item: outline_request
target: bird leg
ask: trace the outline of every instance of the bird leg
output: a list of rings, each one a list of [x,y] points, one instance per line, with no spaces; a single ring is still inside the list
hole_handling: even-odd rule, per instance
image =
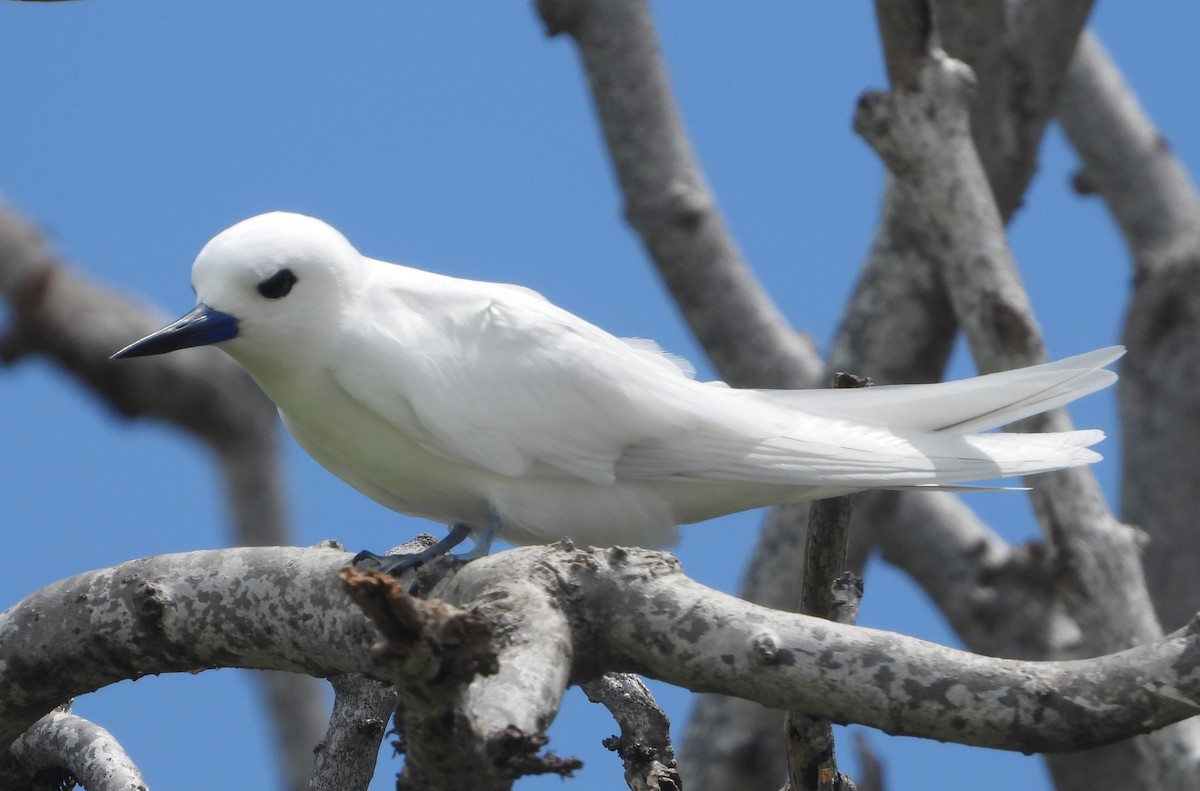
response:
[[[445,555],[456,562],[465,563],[485,556],[489,553],[499,527],[500,518],[490,510],[485,525],[469,551],[450,555],[450,550],[462,543],[471,532],[471,527],[462,523],[455,523],[450,526],[448,535],[433,545],[416,553],[393,555],[381,555],[365,550],[356,554],[351,563],[356,566],[364,562],[373,563],[381,573],[397,576],[404,571],[417,567],[426,562]]]
[[[466,563],[486,556],[490,551],[500,525],[500,519],[498,515],[489,509],[484,528],[475,539],[471,550],[451,556],[456,561]]]

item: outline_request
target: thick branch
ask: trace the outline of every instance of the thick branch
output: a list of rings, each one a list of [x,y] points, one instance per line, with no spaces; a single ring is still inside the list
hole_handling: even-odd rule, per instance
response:
[[[926,124],[943,129],[930,137],[937,142],[906,165],[908,172],[920,173],[921,181],[907,180],[921,209],[944,210],[957,203],[939,224],[935,215],[927,238],[944,239],[948,249],[940,267],[982,367],[1013,367],[1020,359],[986,361],[990,352],[1028,347],[1030,361],[1041,358],[1040,340],[990,207],[983,196],[973,152],[964,141],[961,91],[958,103],[946,95],[934,101]],[[1007,188],[1025,184],[1023,169],[1032,167],[1037,138],[1053,99],[1063,60],[1086,13],[1086,0],[1075,3],[1006,5],[1017,10],[1012,37],[997,34],[997,25],[959,3],[937,3],[939,26],[950,14],[975,23],[979,36],[943,39],[947,47],[984,71],[971,106],[971,131],[1003,217],[1009,216],[1021,191]],[[1059,582],[1045,599],[1065,599],[1091,654],[1115,649],[1156,636],[1160,631],[1148,603],[1136,536],[1109,514],[1093,477],[1086,471],[1043,476],[1035,485],[1034,502],[1053,547]],[[1194,751],[1195,738],[1183,725],[1143,739],[1080,757],[1056,757],[1050,761],[1056,778],[1072,787],[1091,787],[1100,777],[1170,787],[1193,782],[1194,763],[1183,757]],[[1006,39],[1003,63],[1012,63],[1011,80],[999,83],[989,80],[989,53],[994,56],[997,39]],[[1162,457],[1180,458],[1156,444],[1146,460],[1135,461],[1128,448],[1127,464],[1153,470]],[[1021,652],[986,634],[984,642],[967,641],[976,649]],[[1039,425],[1040,430],[1069,429],[1067,422],[1053,417]],[[1159,417],[1165,412],[1141,398],[1122,401],[1138,404]],[[1146,502],[1157,509],[1160,484],[1155,480]],[[1188,615],[1188,601],[1178,602],[1176,624]],[[1181,371],[1193,369],[1177,355],[1169,355]],[[1146,432],[1127,428],[1126,434],[1142,442]],[[1096,122],[1088,127],[1102,137],[1108,128]],[[991,109],[1008,105],[1003,115],[988,117]],[[1176,439],[1188,435],[1174,424],[1170,432]],[[1168,290],[1174,295],[1189,292],[1177,283]],[[976,232],[983,234],[984,247],[969,237]],[[1122,391],[1129,389],[1128,371],[1123,371]],[[1150,390],[1161,392],[1155,375]],[[1022,81],[1036,80],[1031,91]],[[1191,578],[1190,565],[1181,575]],[[993,13],[1002,4],[989,4]]]
[[[1080,40],[1058,103],[1058,120],[1083,162],[1083,184],[1102,196],[1122,231],[1136,263],[1145,275],[1171,264],[1171,250],[1183,244],[1193,244],[1200,233],[1200,199],[1189,176],[1154,123],[1146,114],[1101,43],[1089,32]]]
[[[970,138],[967,107],[971,76],[964,66],[937,53],[927,61],[919,92],[868,95],[860,105],[856,125],[898,176],[919,194],[927,223],[959,250],[959,255],[945,261],[941,272],[980,368],[995,371],[1045,360],[1041,336],[1005,241],[1002,223]],[[1070,583],[1062,588],[1096,653],[1123,647],[1159,635],[1158,625],[1146,594],[1133,532],[1112,518],[1091,472],[1083,468],[1039,477],[1032,497]],[[1031,421],[1040,430],[1068,430],[1071,424],[1060,411]]]
[[[1052,3],[1025,2],[1009,3],[992,0],[931,0],[940,45],[950,56],[967,64],[978,80],[970,107],[972,136],[998,208],[1006,221],[1014,215],[1036,169],[1037,157],[1046,124],[1051,117],[1068,62],[1092,5],[1092,0],[1062,0]]]
[[[581,764],[576,760],[536,754],[547,741],[542,732],[556,714],[569,681],[573,648],[565,616],[555,599],[543,593],[554,585],[545,583],[546,567],[539,567],[527,578],[483,578],[482,587],[457,597],[458,580],[451,577],[433,589],[469,607],[469,611],[456,611],[437,599],[425,602],[407,595],[405,584],[385,575],[342,573],[353,591],[374,589],[369,599],[355,591],[356,600],[375,602],[368,611],[387,639],[375,652],[403,670],[396,675],[411,682],[398,684],[400,699],[396,722],[404,735],[407,759],[399,783],[400,788],[507,789],[515,779],[527,774],[555,773],[568,777]]]
[[[81,786],[92,791],[146,791],[147,786],[139,769],[112,734],[102,727],[69,712],[55,710],[41,718],[11,745],[8,752],[20,765],[31,773],[41,770],[55,768],[64,770]]]
[[[1200,199],[1183,165],[1173,156],[1153,122],[1148,118],[1099,43],[1090,35],[1081,42],[1058,112],[1064,128],[1083,160],[1085,181],[1103,197],[1128,242],[1138,272],[1122,338],[1130,349],[1119,386],[1124,438],[1122,509],[1125,517],[1149,534],[1144,560],[1150,587],[1161,618],[1169,628],[1187,621],[1189,605],[1200,602],[1200,592],[1195,584],[1195,568],[1200,556],[1193,537],[1197,502],[1194,469],[1200,462],[1193,438],[1200,427],[1197,397],[1200,389]]]
[[[763,703],[802,710],[840,722],[857,722],[891,732],[1032,752],[1075,749],[1080,739],[1109,742],[1139,731],[1138,719],[1170,712],[1172,720],[1199,713],[1200,674],[1193,669],[1191,657],[1200,645],[1195,626],[1157,642],[1098,659],[1040,663],[983,657],[885,633],[765,610],[708,590],[682,577],[666,556],[613,550],[606,557],[613,571],[629,582],[612,591],[615,600],[607,606],[616,662],[632,662],[632,669],[693,689],[719,690]],[[636,604],[643,595],[655,604],[649,613]],[[1158,679],[1147,689],[1145,679]]]
[[[927,55],[933,30],[933,21],[929,2],[925,0],[875,0],[875,11],[889,84],[896,87],[914,88],[916,84],[921,63]]]
[[[769,610],[705,588],[683,576],[671,556],[643,550],[583,550],[559,545],[514,550],[472,562],[433,592],[484,616],[497,636],[499,671],[474,680],[454,710],[481,723],[513,723],[525,739],[547,726],[567,681],[597,677],[607,671],[638,672],[695,690],[716,691],[896,733],[1030,752],[1078,749],[1149,731],[1200,712],[1200,626],[1193,625],[1154,643],[1096,659],[1040,663],[982,657],[897,635]],[[367,650],[376,632],[345,595],[335,572],[348,556],[321,549],[234,549],[144,559],[65,580],[36,593],[0,616],[0,738],[7,744],[61,700],[119,680],[157,672],[187,672],[226,666],[281,669],[323,675],[358,671],[389,678],[411,695],[437,696],[441,668],[424,662],[405,669]]]
[[[753,343],[734,366],[727,345],[737,330],[705,331],[732,316],[763,315],[755,306],[749,309],[740,297],[746,291],[720,285],[697,294],[690,286],[704,282],[710,262],[737,262],[731,242],[695,249],[679,260],[660,254],[676,248],[654,242],[653,231],[660,226],[636,219],[634,208],[645,205],[645,217],[654,218],[654,209],[697,187],[707,196],[672,101],[644,6],[640,3],[541,2],[538,6],[551,32],[569,31],[579,44],[629,212],[669,283],[673,271],[685,271],[687,281],[673,292],[697,334],[727,380],[744,384],[792,384],[776,379],[781,359],[791,369],[800,370],[800,364],[774,352],[764,355]],[[864,338],[859,348],[876,348],[875,365],[862,369],[843,352],[834,352],[837,365],[867,371],[885,381],[937,378],[950,347],[954,325],[937,278],[915,279],[912,274],[931,271],[928,265],[885,268],[877,279],[899,281],[892,297],[874,298],[885,291],[860,288],[866,310],[851,310]],[[905,208],[892,213],[897,222],[884,225],[892,231],[889,242],[876,248],[913,259],[914,243],[924,235],[916,232],[915,213]],[[716,751],[708,743],[703,749],[706,756],[722,755],[710,764],[732,765],[729,754],[736,753],[752,766],[765,764],[750,755],[755,751],[735,745]],[[896,51],[913,52],[924,49],[929,30],[917,28]],[[763,537],[764,547],[784,543],[773,530],[795,531],[789,520],[775,519]],[[895,326],[894,316],[913,316],[921,331]],[[700,722],[689,730],[688,744],[695,744],[694,734],[712,732]],[[904,21],[911,4],[899,3],[899,13],[890,16]],[[923,367],[917,372],[907,362],[915,351]],[[765,743],[756,733],[746,736],[746,746]],[[755,575],[776,580],[795,579],[795,573],[779,576]],[[764,724],[774,730],[775,715],[766,714]],[[808,382],[817,366],[814,361],[806,364]],[[1033,120],[1039,134],[1046,114]],[[922,295],[917,300],[902,292],[916,290]],[[748,371],[751,362],[762,362],[761,367]],[[702,205],[712,207],[712,199],[706,196]],[[697,709],[703,715],[710,700]],[[729,707],[745,709],[735,701]],[[885,367],[899,370],[893,376]],[[1032,157],[1025,168],[1032,171]],[[757,555],[775,557],[766,551]]]
[[[1098,41],[1090,33],[1081,39],[1060,98],[1057,117],[1084,163],[1078,186],[1101,194],[1130,247],[1136,274],[1123,337],[1130,353],[1122,366],[1119,393],[1124,442],[1122,464],[1122,515],[1147,533],[1142,559],[1149,589],[1162,622],[1169,628],[1189,621],[1189,607],[1200,601],[1194,574],[1199,555],[1193,537],[1198,494],[1192,472],[1199,462],[1193,437],[1197,430],[1200,354],[1200,199],[1191,180]],[[1158,753],[1138,739],[1119,752],[1095,751],[1079,756],[1091,773],[1082,773],[1059,758],[1050,762],[1057,782],[1064,791],[1094,787],[1088,778],[1124,778],[1136,771],[1142,785],[1166,788],[1195,786],[1200,772],[1195,756],[1200,730],[1194,721],[1168,729],[1175,738]]]
[[[0,742],[5,744],[62,700],[126,679],[162,672],[193,672],[216,667],[244,667],[329,675],[371,668],[367,653],[374,632],[361,613],[350,606],[335,573],[349,555],[328,550],[248,548],[178,554],[138,560],[63,580],[32,594],[0,616]]]

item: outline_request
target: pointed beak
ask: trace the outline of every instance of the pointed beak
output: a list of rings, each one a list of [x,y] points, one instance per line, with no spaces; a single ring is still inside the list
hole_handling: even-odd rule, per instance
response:
[[[156,355],[180,349],[217,343],[236,337],[238,333],[238,322],[233,316],[213,309],[201,303],[192,311],[161,329],[133,343],[112,355],[111,359]]]

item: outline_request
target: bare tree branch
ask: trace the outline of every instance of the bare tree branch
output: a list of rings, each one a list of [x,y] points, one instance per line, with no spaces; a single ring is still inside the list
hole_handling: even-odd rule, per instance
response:
[[[1065,656],[1077,649],[1078,630],[1064,618],[1052,588],[1042,584],[1023,590],[1025,581],[1011,562],[1029,553],[1013,553],[960,504],[947,498],[879,493],[860,497],[860,512],[873,514],[868,524],[892,523],[892,529],[875,531],[887,557],[909,572],[938,602],[967,643],[977,650],[1004,656]],[[979,80],[969,97],[970,133],[1002,217],[1011,216],[1034,169],[1037,147],[1068,57],[1091,2],[1079,0],[1034,9],[988,0],[934,3],[935,38],[951,54],[971,64]],[[885,187],[884,210],[862,278],[830,353],[833,365],[872,376],[883,383],[939,379],[957,323],[943,284],[943,270],[976,253],[928,224],[923,203],[934,190],[917,189],[903,179],[889,178]],[[889,22],[906,3],[897,1],[891,12],[879,10],[881,35],[885,51],[903,46],[914,52],[919,37],[902,37],[905,27]],[[962,596],[953,586],[970,578],[975,596]],[[1017,595],[1028,605],[1043,600],[1036,609],[1009,607]],[[898,81],[893,73],[893,89],[911,92],[914,82]],[[963,142],[964,157],[975,167],[969,146]],[[1036,653],[1038,645],[1067,653]],[[889,502],[900,510],[891,513],[880,506]],[[984,615],[985,628],[971,618]],[[1036,617],[1057,610],[1055,617]]]
[[[969,131],[967,100],[972,78],[963,65],[938,54],[928,60],[919,92],[868,95],[860,105],[856,125],[895,172],[920,192],[927,223],[960,250],[958,256],[945,260],[942,271],[958,316],[982,370],[998,370],[1045,360],[1041,337],[1003,236],[1002,222],[976,155]],[[1032,495],[1047,534],[1053,540],[1059,564],[1072,578],[1063,591],[1097,652],[1152,638],[1160,632],[1144,586],[1133,532],[1111,518],[1091,471],[1081,468],[1041,477]],[[1060,411],[1028,421],[1040,430],[1069,430],[1070,423]]]
[[[330,680],[335,692],[335,701],[326,738],[315,748],[315,759],[310,790],[315,791],[365,791],[373,777],[381,742],[397,702],[397,693],[391,685],[362,675],[334,675]]]
[[[0,686],[0,742],[7,743],[60,701],[120,680],[164,672],[193,672],[209,668],[238,666],[325,675],[368,668],[367,650],[373,630],[358,612],[350,612],[334,572],[349,556],[328,550],[247,548],[181,554],[139,560],[63,580],[35,593],[0,615],[0,651],[3,682]]]
[[[1003,217],[1011,215],[1032,170],[1039,135],[1055,97],[1055,85],[1086,12],[1087,2],[1054,4],[1002,4],[985,2],[936,3],[936,15],[944,47],[973,66],[980,79],[971,104],[971,132]],[[1047,594],[1053,612],[1053,599],[1065,592],[1077,617],[1081,617],[1093,654],[1157,634],[1156,624],[1147,611],[1136,537],[1107,514],[1091,476],[1069,473],[1035,495],[1046,529],[1059,551],[1054,558],[1066,582]],[[1193,784],[1194,735],[1172,729],[1148,739],[1078,756],[1053,756],[1049,763],[1061,790],[1123,781],[1165,788]],[[1005,655],[1023,654],[1044,638],[1030,642],[1006,627],[1000,630],[1021,639],[1022,648],[1007,645],[977,625],[962,633],[972,647]],[[1152,470],[1163,455],[1162,444],[1148,445],[1145,459],[1126,451],[1126,470]],[[974,263],[972,246],[942,257],[944,271]],[[1161,481],[1145,490],[1147,509],[1131,513],[1126,496],[1126,516],[1154,511],[1160,502]],[[1179,563],[1179,579],[1191,578],[1189,555],[1168,548],[1165,553]],[[1107,121],[1092,117],[1087,127],[1096,140],[1108,135]],[[1146,404],[1161,395],[1157,376],[1147,377],[1156,396],[1123,399],[1123,403]],[[1175,282],[1168,289],[1173,297],[1196,292],[1195,285]],[[1174,370],[1196,370],[1177,355],[1171,355]],[[1126,435],[1138,442],[1148,434],[1128,425]],[[1178,624],[1188,615],[1186,600],[1174,610]],[[957,312],[978,318],[988,313],[960,306]],[[1171,435],[1177,440],[1187,434],[1172,423]],[[1164,415],[1159,403],[1141,414]],[[974,217],[959,220],[957,228],[971,228]],[[1122,391],[1130,390],[1129,373],[1123,370]],[[1121,615],[1109,617],[1107,607],[1116,604]],[[931,574],[913,576],[928,587]],[[905,555],[919,562],[923,554],[914,550]],[[946,541],[926,542],[921,547],[945,546]],[[1129,339],[1135,358],[1146,359]],[[1034,585],[1021,596],[1047,589]],[[1002,6],[1012,12],[1001,23]],[[1149,206],[1159,198],[1146,195]],[[1179,392],[1196,392],[1194,385]],[[953,181],[956,197],[961,185]],[[1048,632],[1066,634],[1060,627]],[[887,537],[904,535],[896,530]]]
[[[1093,0],[1067,0],[1057,3],[932,0],[940,46],[952,57],[967,64],[978,80],[971,104],[971,126],[974,143],[1001,215],[1007,220],[1015,213],[1036,169],[1037,157],[1045,127],[1050,119],[1071,54],[1091,8]]]
[[[804,576],[800,612],[844,624],[852,624],[856,617],[862,593],[862,579],[845,570],[853,495],[815,501],[812,506],[805,555]],[[788,771],[788,787],[793,791],[853,791],[855,786],[848,776],[838,770],[832,723],[801,711],[787,711],[784,721],[785,743]]]
[[[578,760],[536,755],[547,739],[541,733],[557,712],[572,668],[572,646],[565,614],[538,578],[513,579],[493,590],[469,590],[465,595],[454,596],[457,577],[434,589],[445,588],[452,598],[472,603],[469,613],[436,600],[426,602],[407,595],[405,583],[380,573],[360,574],[342,570],[348,589],[388,640],[373,652],[394,665],[400,700],[397,716],[405,736],[406,762],[398,783],[399,788],[508,788],[514,779],[527,774],[555,773],[567,776],[580,766]],[[448,560],[438,565],[444,568],[455,564]]]
[[[112,734],[105,729],[85,719],[66,711],[55,710],[42,717],[9,747],[9,755],[31,773],[50,768],[60,768],[66,771],[77,783],[90,791],[147,791],[148,787],[139,769]]]
[[[688,163],[679,171],[688,176],[696,171],[665,83],[644,7],[640,4],[624,4],[637,17],[633,25],[628,15],[622,16],[608,8],[609,16],[599,17],[588,3],[543,3],[539,6],[551,32],[567,30],[578,40],[601,116],[605,120],[606,136],[629,206],[636,205],[630,188],[639,184],[637,177],[649,179],[663,173],[663,163]],[[865,330],[872,336],[859,343],[859,348],[875,346],[880,350],[873,356],[877,366],[864,369],[846,362],[846,335],[840,332],[834,355],[839,365],[875,373],[885,365],[898,371],[898,376],[879,375],[886,381],[936,378],[949,351],[954,325],[940,284],[924,256],[912,254],[927,236],[916,224],[908,191],[889,189],[887,205],[897,207],[890,215],[896,221],[881,224],[888,235],[877,239],[876,249],[889,253],[886,260],[908,257],[915,260],[912,266],[873,269],[874,276],[864,278],[846,327]],[[703,327],[704,310],[719,316],[737,315],[743,311],[737,303],[730,309],[716,309],[720,302],[697,300],[684,303],[684,311],[707,348],[709,339]],[[1039,106],[1040,113],[1024,113],[1019,120],[1034,131],[1023,134],[1021,139],[1037,141],[1050,110]],[[1068,24],[1033,31],[1045,41],[1056,43],[1059,47],[1074,40]],[[709,349],[711,355],[727,378],[741,383],[771,381],[756,373],[750,379],[730,371],[720,350]],[[898,26],[908,32],[909,46],[896,49],[910,52],[925,49],[928,29]],[[733,746],[728,750],[714,750],[706,743],[704,755],[728,766],[731,753],[749,755],[742,747]],[[695,735],[714,732],[703,725],[706,700],[698,708],[699,723],[689,729],[689,744]],[[1022,84],[1033,78],[1056,85],[1056,75],[1005,75],[1012,82]],[[601,46],[612,41],[643,43],[637,57],[631,57],[628,50]],[[657,194],[670,194],[670,185],[689,181],[675,176],[659,179]],[[746,745],[761,744],[761,729],[732,738]],[[892,316],[913,316],[921,331],[898,327]],[[901,3],[889,18],[912,21],[911,6]],[[1024,160],[1024,174],[1015,176],[1016,183],[1026,184],[1033,165],[1033,151]],[[760,719],[769,731],[777,715],[746,712],[748,717]],[[1074,3],[1057,12],[1066,20],[1087,4]],[[666,112],[666,128],[673,132],[665,142],[655,137]],[[915,349],[925,371],[915,375],[909,362]],[[774,518],[768,531],[776,527],[794,531],[794,523]],[[763,546],[774,546],[785,542],[767,532],[763,534]],[[648,247],[663,270],[667,270],[656,248],[647,238]],[[684,154],[682,158],[662,155],[671,144]],[[642,144],[646,138],[659,141],[658,150]],[[690,300],[690,291],[675,290],[678,299]],[[706,257],[691,258],[692,266],[704,265]],[[724,296],[726,288],[713,289],[714,299]],[[644,81],[659,87],[633,90]],[[733,710],[745,710],[745,705],[735,702],[728,704]],[[993,63],[1001,63],[997,49],[992,49]],[[759,767],[764,763],[753,759],[745,762]],[[722,728],[727,737],[738,729]],[[880,304],[901,310],[878,310]],[[776,356],[765,356],[769,364],[775,364]],[[614,100],[615,86],[624,91]],[[901,348],[895,354],[887,352],[899,344]],[[588,54],[587,38],[595,44]],[[718,717],[722,720],[730,714],[724,710]],[[953,22],[943,23],[953,33]],[[931,273],[931,277],[919,278],[921,272]],[[876,289],[875,283],[885,283],[884,289]],[[744,594],[753,595],[754,591],[744,589]],[[718,781],[713,787],[729,785]],[[865,318],[856,324],[853,317]],[[920,298],[912,299],[914,289]],[[690,775],[697,770],[689,766]]]
[[[1102,196],[1123,233],[1135,266],[1134,291],[1123,336],[1130,353],[1122,366],[1119,393],[1124,436],[1122,515],[1150,536],[1143,550],[1147,584],[1159,617],[1168,629],[1189,620],[1188,604],[1200,602],[1194,570],[1200,555],[1193,539],[1197,491],[1193,474],[1196,449],[1187,439],[1200,429],[1196,422],[1200,328],[1200,203],[1194,186],[1098,41],[1086,33],[1077,47],[1058,105],[1058,118],[1085,165],[1077,184]],[[1132,776],[1147,787],[1190,787],[1200,782],[1200,768],[1196,756],[1200,729],[1194,721],[1168,728],[1150,740],[1139,739],[1110,749],[1086,751],[1075,761],[1056,755],[1048,761],[1060,791],[1079,791]],[[1099,546],[1096,553],[1112,552],[1111,547]]]
[[[921,64],[928,52],[933,31],[933,23],[930,5],[927,0],[875,0],[875,11],[888,79],[891,86],[911,89],[916,86]]]
[[[848,575],[847,562],[853,495],[813,501],[809,511],[799,612],[842,623],[852,623],[857,613],[862,590],[860,579],[852,606],[845,606],[846,585],[836,585]],[[835,742],[830,721],[800,711],[787,711],[784,720],[785,746],[788,771],[788,787],[794,791],[853,791],[854,783],[838,769],[835,754]],[[840,372],[832,380],[832,388],[854,388],[870,386],[872,380]]]
[[[925,86],[927,107],[902,110],[894,106],[877,116],[883,105],[864,104],[863,128],[870,138],[871,118],[886,125],[889,141],[880,143],[895,172],[920,175],[915,185],[922,193],[930,224],[960,245],[959,263],[942,268],[957,311],[983,369],[996,369],[1042,358],[1040,337],[1002,237],[1000,218],[989,198],[969,140],[965,109],[965,81],[945,60],[933,59]],[[1160,631],[1145,589],[1135,534],[1110,516],[1091,473],[1082,469],[1042,477],[1033,499],[1056,551],[1055,559],[1065,582],[1058,587],[1093,654],[1153,639]],[[1158,752],[1150,764],[1166,768],[1183,747],[1176,739],[1191,740],[1183,734],[1165,733],[1150,740],[1145,749]],[[1062,416],[1040,420],[1040,430],[1064,430],[1070,427]],[[939,130],[922,139],[931,123]],[[932,106],[938,110],[920,118]]]
[[[1089,190],[1097,192],[1105,200],[1129,247],[1140,274],[1150,274],[1172,262],[1171,250],[1194,239],[1200,232],[1200,200],[1190,176],[1171,151],[1168,142],[1147,115],[1100,42],[1089,32],[1082,36],[1057,105],[1057,119],[1084,163],[1083,177]]]
[[[1131,351],[1123,365],[1119,391],[1124,432],[1122,515],[1149,534],[1143,557],[1150,591],[1163,623],[1170,628],[1188,620],[1188,605],[1200,603],[1195,573],[1200,551],[1193,539],[1197,498],[1194,464],[1200,464],[1193,438],[1199,430],[1200,312],[1200,200],[1190,177],[1139,104],[1099,42],[1089,35],[1081,42],[1059,105],[1059,120],[1083,162],[1086,182],[1104,199],[1124,235],[1137,271],[1123,339]]]
[[[582,683],[581,687],[591,701],[605,706],[613,715],[621,729],[620,736],[605,740],[605,746],[617,752],[624,762],[626,781],[632,791],[679,791],[683,788],[670,739],[670,722],[644,683],[632,674],[606,674],[595,680]]]
[[[369,649],[375,630],[344,593],[336,572],[348,556],[327,550],[246,548],[153,557],[66,579],[34,594],[0,616],[0,740],[9,743],[60,700],[119,680],[156,672],[188,672],[223,666],[269,668],[324,675],[362,671],[396,683],[407,704],[492,737],[457,755],[460,764],[473,766],[471,787],[501,786],[500,779],[522,767],[489,763],[502,730],[525,750],[549,721],[568,682],[611,672],[638,672],[691,689],[718,691],[843,722],[858,722],[890,732],[1029,752],[1080,749],[1152,730],[1200,712],[1200,679],[1190,658],[1200,647],[1200,621],[1161,640],[1095,659],[1042,663],[981,657],[898,635],[760,608],[687,580],[669,555],[642,550],[580,550],[563,544],[514,550],[472,562],[435,590],[448,604],[412,602],[424,621],[451,626],[433,634],[458,635],[456,607],[464,607],[493,634],[499,668],[464,687],[459,649],[475,651],[471,640],[429,639],[423,626],[400,654],[393,634],[384,652]],[[421,730],[406,721],[410,765],[425,758],[412,749]]]

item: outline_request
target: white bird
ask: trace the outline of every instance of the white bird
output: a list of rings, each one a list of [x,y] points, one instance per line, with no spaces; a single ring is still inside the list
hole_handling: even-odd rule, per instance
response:
[[[748,509],[875,488],[937,487],[1066,468],[1100,460],[1088,447],[1104,438],[1099,430],[1036,434],[976,433],[1057,407],[1111,384],[1117,376],[1102,368],[1124,352],[1117,346],[1042,365],[947,383],[804,391],[734,389],[718,382],[697,382],[689,365],[647,341],[619,339],[522,287],[454,278],[364,257],[333,227],[311,217],[271,212],[244,221],[218,234],[199,252],[191,274],[198,305],[188,315],[116,353],[113,358],[157,354],[196,345],[216,344],[246,368],[277,406],[291,434],[318,462],[361,492],[393,510],[452,524],[451,534],[430,553],[382,564],[390,570],[415,565],[477,533],[475,549],[460,559],[485,555],[496,532],[512,544],[547,543],[566,536],[581,544],[659,547],[674,542],[678,526]]]

